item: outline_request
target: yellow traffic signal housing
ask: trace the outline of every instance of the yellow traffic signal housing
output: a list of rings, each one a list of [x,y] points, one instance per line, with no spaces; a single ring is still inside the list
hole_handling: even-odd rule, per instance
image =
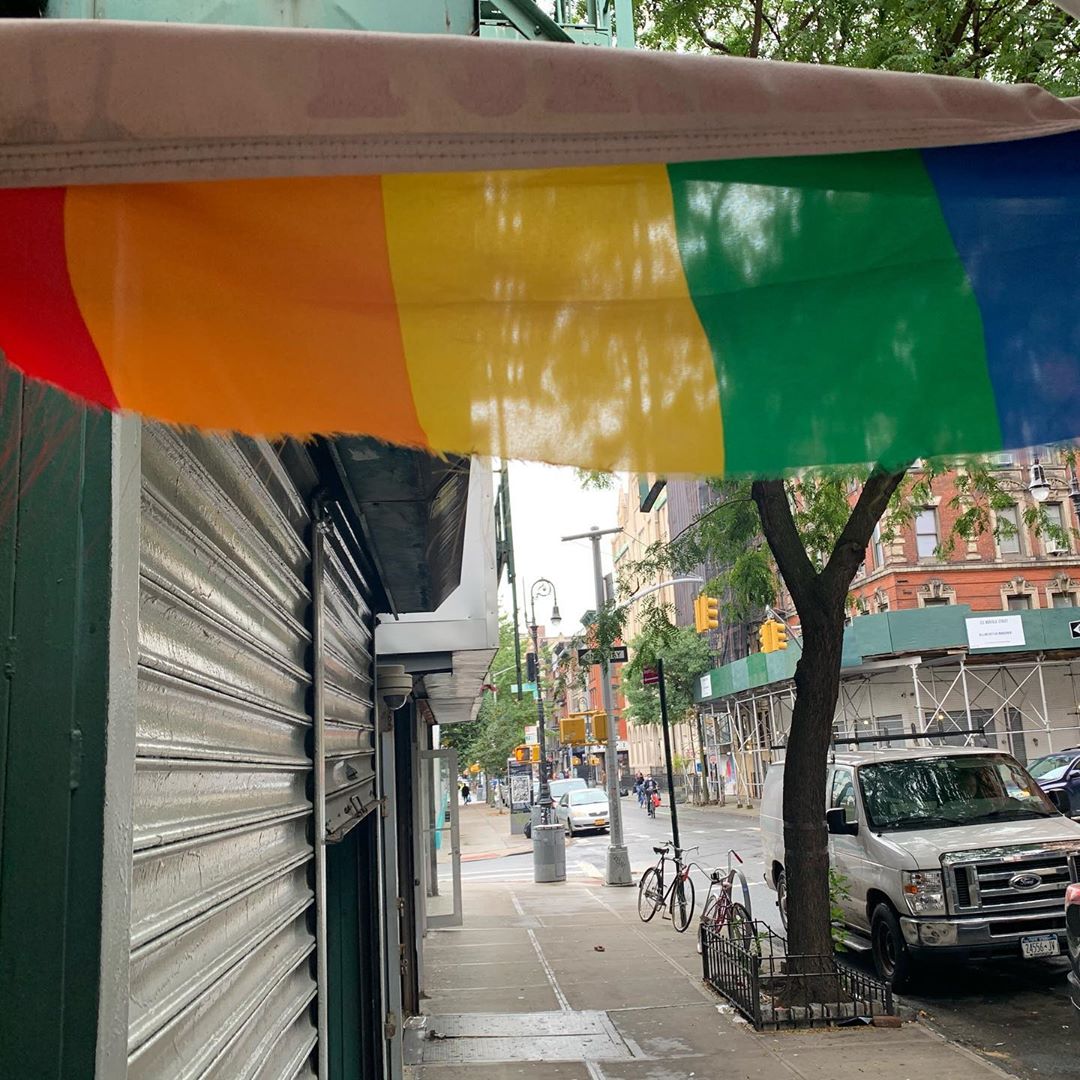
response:
[[[695,632],[702,633],[719,627],[718,603],[717,599],[702,592],[694,601],[695,624]]]
[[[514,748],[513,754],[515,761],[519,763],[529,762],[530,758],[530,748],[526,745],[520,745]]]
[[[586,741],[585,718],[580,714],[572,714],[571,716],[559,720],[559,736],[561,744],[570,745],[582,744]]]
[[[608,736],[608,716],[604,713],[594,713],[592,716],[592,743],[606,743]]]
[[[762,652],[767,653],[788,649],[788,637],[786,627],[780,622],[770,619],[763,623],[759,630],[759,639]]]
[[[538,744],[533,744],[527,748],[530,750],[530,756],[529,760],[533,763],[540,763],[540,749]]]

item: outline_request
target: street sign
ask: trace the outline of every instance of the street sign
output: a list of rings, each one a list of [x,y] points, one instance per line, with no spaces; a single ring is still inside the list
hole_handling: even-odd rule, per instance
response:
[[[1071,637],[1075,639],[1080,639],[1080,621],[1069,621],[1069,628]]]
[[[585,647],[577,649],[578,664],[588,665],[599,664],[601,660],[598,650]],[[614,646],[609,650],[608,663],[628,663],[628,646]]]
[[[657,668],[653,667],[643,667],[642,677],[643,685],[647,686],[659,684],[659,673]]]

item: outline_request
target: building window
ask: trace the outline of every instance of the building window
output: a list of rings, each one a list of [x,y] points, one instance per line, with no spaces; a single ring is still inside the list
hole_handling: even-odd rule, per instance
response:
[[[1064,608],[1077,606],[1077,598],[1075,592],[1068,592],[1056,591],[1051,593],[1051,606],[1055,608]]]
[[[1043,508],[1048,522],[1058,530],[1064,531],[1064,519],[1061,503],[1046,503]],[[1047,554],[1057,554],[1068,551],[1068,545],[1061,542],[1060,537],[1044,533],[1045,546]]]
[[[879,522],[874,528],[872,540],[872,547],[873,565],[875,569],[881,568],[884,564],[884,548],[881,536],[881,527]]]
[[[997,539],[999,553],[1003,556],[1021,554],[1020,527],[1018,508],[1015,505],[995,511],[998,523],[1008,523],[1002,528],[999,524],[999,533]]]
[[[1030,610],[1032,606],[1030,594],[1011,594],[1006,597],[1006,606],[1007,610]]]
[[[925,508],[917,514],[915,522],[915,531],[918,557],[927,559],[935,557],[939,542],[937,516],[935,508]]]
[[[950,598],[946,597],[924,597],[922,600],[922,607],[928,607],[949,606],[951,602]]]

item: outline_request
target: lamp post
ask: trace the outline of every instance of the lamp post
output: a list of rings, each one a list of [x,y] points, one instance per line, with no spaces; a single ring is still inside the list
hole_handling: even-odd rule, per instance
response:
[[[1035,502],[1040,504],[1046,501],[1051,492],[1050,485],[1045,475],[1045,471],[1037,456],[1030,468],[1028,490]],[[1075,472],[1072,479],[1075,483]]]
[[[545,825],[550,824],[550,809],[552,805],[548,780],[548,766],[546,754],[545,721],[544,705],[541,691],[540,672],[539,626],[536,616],[536,602],[538,597],[552,596],[551,626],[556,630],[561,622],[555,587],[551,581],[545,578],[541,578],[533,583],[529,595],[531,611],[530,620],[530,628],[536,660],[536,694],[538,725],[538,740],[540,760],[539,796],[538,803],[540,810],[540,824]]]

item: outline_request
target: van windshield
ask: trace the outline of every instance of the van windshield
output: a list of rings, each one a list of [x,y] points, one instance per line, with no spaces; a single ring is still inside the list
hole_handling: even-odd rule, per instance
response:
[[[881,831],[940,827],[1053,816],[1057,811],[1035,782],[1016,761],[1000,755],[959,755],[944,757],[882,762],[863,766],[857,771],[869,825]]]

